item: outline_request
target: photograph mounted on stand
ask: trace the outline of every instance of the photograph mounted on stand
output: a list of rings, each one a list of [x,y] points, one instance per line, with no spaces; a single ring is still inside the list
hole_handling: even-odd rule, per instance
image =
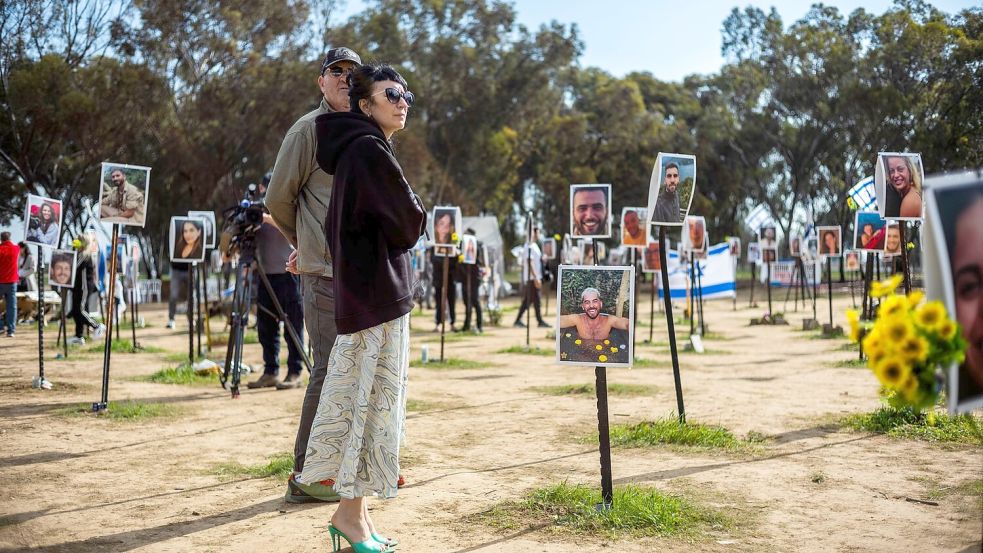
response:
[[[625,266],[598,267],[594,266],[561,266],[559,270],[557,294],[556,361],[562,364],[581,365],[600,367],[631,367],[633,358],[634,306],[634,268]]]
[[[747,248],[747,255],[746,259],[748,264],[755,265],[760,263],[762,259],[761,255],[760,246],[759,242],[749,242]]]
[[[859,250],[872,251],[881,251],[884,246],[887,221],[876,212],[872,211],[858,211],[855,216],[854,235],[854,248]]]
[[[434,250],[434,255],[444,257],[457,255],[457,251],[459,239],[458,233],[462,225],[462,217],[460,208],[455,206],[434,206],[433,215],[430,220],[430,234],[433,238]]]
[[[205,220],[200,218],[182,217],[176,216],[171,218],[169,235],[170,259],[173,262],[195,263],[204,261],[205,253],[204,238]]]
[[[956,321],[967,346],[964,361],[949,368],[947,378],[947,392],[949,413],[963,413],[983,408],[983,174],[973,171],[931,178],[927,201],[929,215],[926,227],[925,266],[928,298],[942,300],[950,317]],[[938,330],[944,333],[951,330],[946,327]]]
[[[611,237],[612,220],[611,189],[611,184],[572,184],[570,188],[570,208],[571,236],[578,237],[607,238]]]
[[[660,246],[659,242],[656,240],[652,240],[647,245],[642,258],[642,272],[649,274],[661,271]]]
[[[707,243],[706,228],[706,222],[704,216],[693,216],[691,215],[686,217],[681,236],[681,249],[687,252],[700,253],[705,252]]]
[[[55,199],[29,194],[26,209],[25,220],[24,242],[47,248],[54,248],[58,246],[63,215],[62,202]]]
[[[477,237],[466,234],[461,237],[461,243],[462,257],[461,262],[465,264],[476,264],[478,256],[478,246]]]
[[[824,259],[830,257],[840,257],[842,253],[841,240],[841,228],[838,226],[818,226],[817,231],[819,238],[819,254]]]
[[[888,221],[885,227],[885,231],[884,248],[882,253],[885,258],[899,256],[902,254],[902,243],[900,225],[897,221]]]
[[[76,252],[73,250],[53,250],[48,268],[48,276],[49,284],[55,288],[73,288],[74,284],[76,268]]]
[[[798,234],[793,234],[789,240],[789,248],[791,257],[800,257],[801,251],[802,236]]]
[[[921,220],[924,216],[923,186],[924,172],[920,154],[910,153],[883,152],[878,154],[874,177],[875,191],[879,214],[886,219],[913,221]]]
[[[542,254],[543,260],[551,260],[556,259],[557,244],[557,240],[551,237],[544,240],[543,245]]]
[[[645,222],[647,218],[647,209],[640,207],[624,207],[622,211],[621,220],[621,245],[628,247],[644,248],[650,239]]]
[[[211,249],[216,247],[216,217],[214,211],[188,211],[188,217],[193,218],[200,218],[205,220],[204,239],[205,248]]]
[[[102,163],[100,181],[99,208],[99,220],[104,223],[144,227],[146,220],[146,212],[149,195],[150,167],[115,163]]]
[[[696,157],[692,155],[660,152],[657,157],[650,180],[647,209],[649,215],[648,226],[680,226],[688,214],[696,188]]]

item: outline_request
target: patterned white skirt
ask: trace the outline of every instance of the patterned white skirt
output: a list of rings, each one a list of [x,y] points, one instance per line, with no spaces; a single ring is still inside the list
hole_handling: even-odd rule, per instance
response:
[[[335,480],[334,490],[342,497],[348,499],[376,494],[386,498],[396,497],[399,471],[399,445],[404,432],[409,356],[409,313],[399,318],[353,334],[339,334],[332,349],[316,415],[311,430],[303,473],[297,476],[297,481],[308,484],[328,479]]]

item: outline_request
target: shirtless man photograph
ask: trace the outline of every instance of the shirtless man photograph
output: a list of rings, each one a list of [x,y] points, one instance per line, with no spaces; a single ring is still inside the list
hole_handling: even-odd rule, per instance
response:
[[[632,355],[632,332],[630,299],[632,295],[631,286],[633,275],[631,270],[590,269],[588,274],[584,276],[585,269],[561,269],[558,323],[557,344],[559,361],[580,364],[628,366]],[[622,309],[615,307],[620,304]],[[626,302],[629,307],[624,309]]]

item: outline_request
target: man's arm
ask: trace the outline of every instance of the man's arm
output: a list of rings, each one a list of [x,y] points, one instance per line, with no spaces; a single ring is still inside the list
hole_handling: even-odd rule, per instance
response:
[[[611,327],[616,329],[627,330],[629,329],[629,319],[625,317],[609,316],[611,323]]]
[[[277,227],[294,247],[298,247],[296,226],[297,200],[301,188],[307,181],[314,158],[314,145],[312,137],[302,129],[292,130],[285,136],[278,153],[270,183],[267,189],[265,204]]]
[[[578,322],[579,314],[572,314],[568,315],[561,315],[559,319],[559,328],[566,328],[576,326]]]

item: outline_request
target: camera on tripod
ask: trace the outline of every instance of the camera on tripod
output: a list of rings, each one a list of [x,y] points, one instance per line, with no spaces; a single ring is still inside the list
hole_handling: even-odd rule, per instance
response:
[[[242,250],[244,245],[252,242],[257,231],[263,223],[263,216],[267,211],[263,199],[257,199],[257,184],[249,184],[243,199],[236,205],[225,210],[225,225],[222,233],[229,237],[228,244],[222,248],[226,255],[232,255],[236,249]]]

